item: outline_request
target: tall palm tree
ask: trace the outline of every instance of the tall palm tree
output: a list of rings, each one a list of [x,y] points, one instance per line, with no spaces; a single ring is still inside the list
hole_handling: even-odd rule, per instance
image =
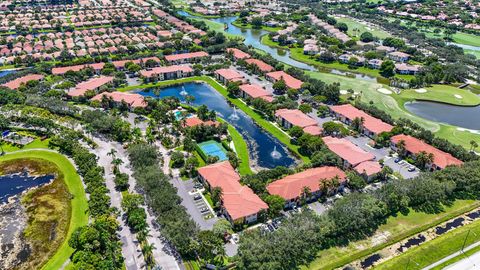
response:
[[[114,148],[111,148],[109,152],[108,151],[107,156],[111,156],[114,160],[117,152]]]
[[[471,152],[475,151],[475,149],[479,147],[478,143],[476,141],[472,140],[470,142],[470,151],[473,151]]]
[[[404,140],[400,140],[396,145],[396,146],[398,150],[398,152],[400,156],[404,156],[406,152],[406,142]]]
[[[148,265],[152,266],[154,263],[153,250],[157,248],[152,244],[150,244],[146,242],[146,243],[143,244],[142,248],[142,252],[144,256],[145,260],[147,264]]]

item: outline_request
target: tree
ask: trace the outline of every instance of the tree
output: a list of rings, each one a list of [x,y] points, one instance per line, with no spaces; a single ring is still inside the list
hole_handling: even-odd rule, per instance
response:
[[[329,150],[327,149],[323,149],[321,150],[316,152],[312,155],[311,162],[314,167],[325,166],[338,166],[340,167],[342,163],[340,157],[335,154]]]
[[[227,90],[231,95],[236,96],[238,95],[240,91],[239,84],[238,82],[229,82],[227,85]]]
[[[380,74],[384,77],[388,78],[394,76],[395,65],[393,61],[389,60],[385,60],[387,61],[382,62],[380,69]]]
[[[313,111],[311,106],[309,104],[305,103],[304,103],[300,105],[299,106],[299,110],[306,114],[311,113]]]
[[[116,189],[120,191],[124,191],[128,189],[129,185],[129,178],[128,174],[124,173],[117,173],[114,180]]]
[[[282,34],[278,36],[278,43],[281,45],[286,45],[288,40],[288,36],[286,34]]]
[[[479,146],[477,142],[473,140],[471,140],[470,143],[470,151],[474,152],[477,147],[478,149],[478,145]],[[0,126],[1,128],[1,124]]]
[[[398,149],[398,154],[402,157],[404,157],[406,154],[406,142],[404,140],[400,140],[396,145],[397,151]]]
[[[348,31],[348,27],[346,23],[340,22],[341,23],[337,23],[335,26],[337,29],[343,32],[347,32]]]
[[[215,257],[221,254],[225,254],[223,239],[213,232],[208,230],[203,231],[199,232],[198,237],[198,241],[196,247],[196,251],[199,257],[207,263],[214,263]]]
[[[252,26],[252,28],[256,29],[260,29],[262,27],[263,23],[263,19],[261,17],[257,16],[253,18],[252,18],[251,22]]]
[[[363,42],[369,42],[374,41],[374,35],[373,37],[372,33],[368,32],[363,32],[360,36],[360,40]]]
[[[230,222],[228,220],[224,219],[219,219],[213,226],[212,231],[217,235],[223,237],[227,234],[233,233],[232,226]]]
[[[264,201],[268,204],[269,208],[268,209],[268,216],[271,218],[277,217],[284,208],[285,204],[285,200],[281,197],[277,195],[267,195],[264,199]]]
[[[425,168],[426,166],[427,165],[433,163],[434,159],[434,154],[432,153],[428,153],[424,151],[420,151],[420,152],[416,154],[415,161],[416,165],[421,168]]]
[[[287,90],[287,86],[282,76],[279,81],[278,79],[275,83],[274,83],[272,87],[275,91],[276,93],[281,94],[279,95],[285,94],[286,90]]]
[[[356,190],[360,190],[364,188],[367,184],[363,177],[353,172],[348,172],[347,174],[349,179],[348,184],[352,189]]]
[[[211,197],[213,205],[215,208],[219,208],[220,207],[223,194],[223,191],[221,187],[213,187],[211,190]]]
[[[304,133],[303,129],[301,127],[297,126],[294,126],[288,131],[290,135],[291,136],[295,138],[297,138],[301,137]]]
[[[240,164],[240,161],[237,156],[236,153],[229,151],[228,153],[227,151],[227,156],[229,161],[233,168],[237,168]]]
[[[311,188],[307,186],[304,186],[302,189],[302,191],[300,197],[300,204],[302,205],[306,204],[306,203],[312,195],[311,190]]]
[[[183,153],[179,152],[180,151],[176,151],[172,153],[171,158],[171,164],[172,168],[179,168],[183,166],[184,164],[184,157]]]
[[[358,132],[361,132],[365,119],[362,117],[355,117],[352,121],[351,125],[352,129]]]

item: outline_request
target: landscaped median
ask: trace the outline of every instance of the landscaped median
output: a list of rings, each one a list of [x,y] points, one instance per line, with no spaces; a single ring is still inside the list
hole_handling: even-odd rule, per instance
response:
[[[367,239],[350,243],[344,247],[333,247],[329,249],[320,251],[316,259],[304,269],[321,270],[334,269],[345,265],[373,254],[393,244],[444,222],[458,216],[470,211],[480,206],[480,202],[472,200],[460,200],[455,202],[452,206],[446,207],[445,212],[438,214],[427,214],[411,210],[407,216],[400,214],[395,217],[390,217],[384,225],[380,226],[375,235]],[[398,269],[404,269],[405,267],[399,267]]]
[[[303,161],[308,162],[309,158],[302,155],[298,152],[298,146],[292,144],[288,135],[278,127],[271,122],[265,119],[253,109],[239,99],[231,97],[225,88],[220,84],[210,77],[206,76],[196,76],[192,77],[167,81],[163,81],[135,86],[130,86],[118,89],[118,91],[129,91],[137,89],[141,89],[157,87],[163,87],[191,82],[203,82],[208,84],[221,94],[236,107],[240,109],[255,121],[258,125],[271,134],[287,147],[295,156],[302,159]]]
[[[39,150],[22,150],[24,151],[19,151],[8,153],[0,158],[0,162],[5,161],[19,159],[40,159],[55,164],[63,174],[65,183],[69,192],[72,196],[71,203],[71,213],[68,231],[63,242],[55,253],[40,269],[53,270],[61,269],[62,267],[74,251],[68,244],[68,240],[75,229],[79,227],[87,224],[88,220],[87,210],[88,206],[86,195],[81,179],[77,173],[75,168],[69,160],[64,156],[56,152]]]

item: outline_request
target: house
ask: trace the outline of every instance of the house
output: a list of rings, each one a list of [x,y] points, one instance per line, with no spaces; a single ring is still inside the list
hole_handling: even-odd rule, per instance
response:
[[[343,167],[346,169],[352,169],[364,162],[372,161],[376,158],[372,153],[368,153],[351,142],[343,138],[337,138],[328,136],[323,138],[323,140],[326,145],[331,151],[339,156],[343,161]]]
[[[212,191],[212,189],[218,187],[222,190],[221,203],[222,212],[232,224],[250,224],[256,222],[258,218],[258,215],[268,209],[268,205],[259,198],[248,186],[244,186],[240,184],[240,177],[228,161],[212,164],[198,169],[199,178],[201,182],[203,182],[208,190]]]
[[[396,51],[388,53],[387,52],[387,57],[394,61],[403,63],[408,61],[410,55],[402,52]]]
[[[287,129],[297,126],[301,128],[306,132],[312,135],[319,135],[322,133],[322,129],[318,125],[317,121],[316,121],[305,114],[301,111],[297,109],[280,109],[275,112],[275,116],[278,123],[283,127]]]
[[[215,77],[217,80],[225,85],[226,85],[230,82],[243,82],[244,80],[244,76],[232,69],[220,69],[213,72],[215,73]]]
[[[341,189],[346,182],[346,173],[336,167],[330,166],[321,167],[308,169],[302,172],[287,176],[283,178],[270,183],[266,188],[271,195],[277,195],[283,198],[286,201],[285,208],[289,208],[300,203],[303,194],[306,187],[310,190],[311,196],[305,199],[309,201],[319,198],[324,190],[322,190],[322,182],[331,182],[333,179],[338,178],[338,186],[335,190]],[[325,183],[325,187],[329,186]],[[333,190],[329,190],[331,193]]]
[[[98,101],[101,102],[104,97],[110,99],[114,102],[119,104],[123,102],[127,104],[130,108],[144,108],[148,105],[144,99],[140,94],[130,93],[119,92],[115,91],[116,92],[104,92],[99,94],[95,96],[90,100],[94,101]]]
[[[358,174],[362,176],[369,182],[377,175],[382,171],[382,167],[381,164],[375,161],[365,161],[354,167],[354,169]]]
[[[189,77],[193,75],[193,70],[190,66],[184,65],[173,65],[171,66],[166,66],[156,67],[149,69],[145,70],[141,70],[139,73],[141,77],[145,78],[149,81],[159,81],[175,79]]]
[[[349,61],[352,59],[356,59],[356,61],[355,65],[360,65],[360,66],[364,64],[365,63],[365,59],[364,57],[348,54],[343,54],[338,57],[339,62],[344,63],[350,64],[349,63]]]
[[[398,148],[399,143],[402,141],[404,142],[405,153],[402,154],[412,157],[414,160],[417,153],[424,152],[433,154],[433,161],[431,164],[427,164],[427,169],[432,170],[440,170],[445,168],[451,165],[461,165],[463,162],[450,154],[442,151],[414,137],[408,135],[401,134],[391,137],[391,148],[396,151],[400,151]]]
[[[194,62],[206,57],[210,56],[209,55],[208,53],[203,51],[198,51],[200,52],[184,53],[180,54],[166,55],[165,58],[166,61],[172,64],[181,64],[185,63]]]
[[[396,64],[395,65],[395,72],[399,74],[403,74],[414,75],[419,72],[421,66],[419,65],[411,65],[404,63],[398,63]]]
[[[21,77],[15,79],[6,83],[2,84],[2,86],[6,87],[12,90],[16,90],[17,89],[23,84],[25,84],[30,81],[39,81],[43,79],[44,77],[43,75],[37,74],[31,74]]]
[[[263,61],[257,59],[251,58],[246,60],[245,60],[247,64],[252,65],[253,65],[257,66],[259,70],[263,73],[265,73],[273,71],[275,69],[270,65],[268,64]]]
[[[318,45],[314,44],[305,44],[303,48],[303,53],[306,55],[315,55],[319,53],[320,51]]]
[[[84,96],[87,91],[91,91],[98,92],[103,89],[107,88],[113,81],[115,77],[107,76],[99,76],[80,83],[73,89],[68,92],[67,95],[71,97],[77,97]]]
[[[250,98],[252,99],[261,98],[267,101],[268,102],[272,102],[273,98],[271,94],[264,89],[259,85],[255,84],[244,84],[239,86],[240,92],[240,96],[244,99]]]
[[[275,72],[270,72],[265,75],[267,80],[268,80],[275,83],[276,81],[280,80],[284,80],[287,87],[293,89],[297,90],[301,89],[303,82],[295,78],[283,71],[273,71]]]
[[[216,126],[220,125],[220,123],[216,121],[208,120],[209,121],[204,121],[197,117],[189,117],[185,118],[185,121],[183,125],[185,127],[194,127],[199,125],[212,126]]]
[[[373,69],[380,69],[383,62],[382,60],[378,59],[372,59],[368,61],[368,66]]]
[[[381,120],[369,115],[363,111],[356,108],[350,104],[346,104],[342,105],[335,105],[329,107],[334,116],[339,120],[347,125],[351,125],[355,118],[363,119],[363,123],[361,123],[361,132],[367,136],[373,138],[379,134],[383,132],[390,132],[393,128],[393,126]]]
[[[251,57],[250,54],[244,52],[236,48],[227,48],[227,50],[225,50],[229,53],[233,53],[232,54],[235,60],[246,59],[247,59]]]

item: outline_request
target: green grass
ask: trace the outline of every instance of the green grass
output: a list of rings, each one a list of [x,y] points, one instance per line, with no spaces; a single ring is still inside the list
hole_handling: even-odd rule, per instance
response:
[[[41,269],[48,270],[50,269],[55,270],[60,269],[61,267],[74,251],[68,244],[68,240],[73,232],[76,228],[87,224],[88,220],[87,210],[88,206],[84,188],[81,180],[77,173],[75,168],[66,157],[56,152],[37,150],[29,150],[10,153],[0,157],[0,161],[10,160],[24,158],[32,158],[45,160],[55,164],[61,170],[64,175],[65,182],[69,191],[72,195],[71,205],[72,209],[69,228],[66,239],[61,245],[54,255]]]
[[[472,50],[468,49],[464,49],[464,53],[466,54],[470,54],[474,55],[477,59],[480,59],[480,51]]]
[[[204,18],[211,19],[219,18],[222,16],[218,15],[207,15],[200,13],[194,11],[188,8],[182,10],[188,13],[193,16]]]
[[[228,125],[228,131],[231,137],[234,144],[237,155],[241,162],[238,168],[240,175],[243,175],[252,174],[252,171],[250,167],[249,160],[249,154],[248,147],[244,139],[240,133],[231,125]]]
[[[391,34],[383,30],[378,27],[369,27],[366,23],[358,21],[358,20],[350,18],[339,17],[335,17],[336,21],[345,23],[348,27],[348,29],[347,34],[352,37],[358,37],[364,32],[369,32],[373,34],[375,36],[381,39],[385,39],[387,37],[391,37]],[[369,29],[366,28],[371,28]]]
[[[458,43],[463,44],[480,47],[480,36],[466,33],[460,32],[458,32],[452,35],[454,42]]]
[[[206,164],[202,157],[201,158],[200,154],[196,151],[193,152],[194,155],[197,159],[199,163],[198,168],[205,166],[206,166]]]
[[[199,81],[207,83],[221,94],[236,107],[242,110],[248,115],[258,124],[264,129],[275,137],[281,142],[296,156],[302,159],[303,161],[308,162],[309,158],[301,155],[298,151],[299,146],[293,145],[290,141],[290,137],[279,128],[269,121],[265,119],[253,109],[247,105],[242,101],[238,98],[230,96],[227,91],[226,88],[214,80],[210,77],[206,76],[195,76],[193,77],[185,78],[177,80],[164,81],[137,86],[126,87],[124,88],[118,89],[118,91],[127,91],[137,89],[141,89],[153,87],[164,86],[179,84],[190,82],[195,82]]]
[[[36,149],[47,149],[48,147],[48,145],[49,139],[43,140],[43,142],[40,138],[36,137],[32,143],[28,144],[23,147],[20,147],[9,144],[3,143],[2,146],[4,151],[7,152],[11,152],[19,150]],[[31,136],[33,135],[28,134]]]
[[[206,192],[203,194],[206,200],[212,209],[214,208],[213,200],[211,198],[211,194],[208,192]]]
[[[409,269],[421,269],[455,252],[460,251],[465,241],[465,246],[475,243],[479,239],[475,235],[480,235],[480,221],[475,221],[475,222],[453,230],[437,238],[411,249],[404,253],[377,266],[373,269],[385,270],[392,269],[404,269],[409,263]],[[462,256],[458,256],[459,260],[465,258]],[[470,229],[470,234],[466,237]]]
[[[433,85],[432,87],[424,88],[428,91],[425,93],[419,93],[412,89],[402,91],[400,96],[411,100],[423,100],[432,101],[462,106],[476,106],[480,104],[480,97],[470,91],[447,85]],[[464,97],[460,99],[455,97],[455,95],[459,95]]]
[[[455,263],[466,258],[468,256],[470,256],[480,251],[480,246],[475,247],[465,252],[461,255],[455,257],[433,268],[432,270],[441,270],[445,268],[447,266]]]
[[[372,244],[372,238],[367,239],[351,243],[344,247],[335,247],[319,252],[317,259],[308,265],[308,269],[320,269],[324,270],[337,268],[359,259],[363,258],[388,246],[441,223],[478,207],[480,202],[472,200],[460,200],[455,202],[452,206],[445,209],[446,211],[439,214],[428,214],[411,211],[407,216],[400,214],[396,217],[390,217],[385,224],[380,226],[376,235],[384,234],[388,235],[384,242],[376,244]],[[396,268],[400,270],[405,268]]]

